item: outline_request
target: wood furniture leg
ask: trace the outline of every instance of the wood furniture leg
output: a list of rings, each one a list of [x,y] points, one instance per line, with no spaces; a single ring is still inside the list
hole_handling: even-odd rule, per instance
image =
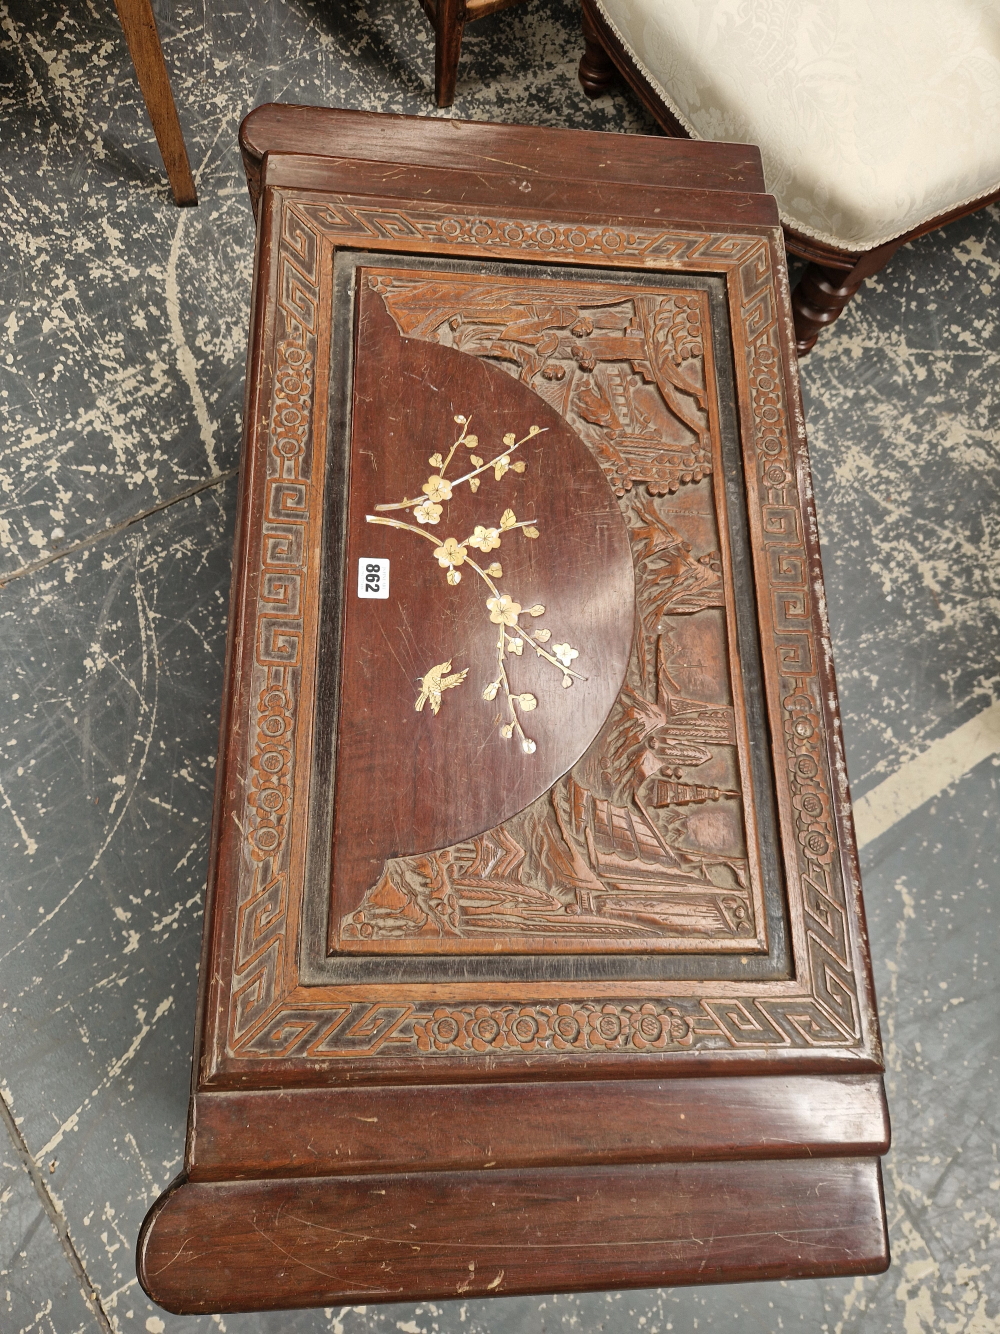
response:
[[[116,7],[175,201],[178,206],[196,205],[198,201],[181,128],[150,0],[115,0]]]
[[[437,0],[434,18],[436,39],[435,52],[435,94],[437,105],[442,108],[451,106],[454,100],[457,78],[457,68],[467,15],[465,0]]]
[[[603,95],[613,83],[617,75],[616,66],[605,48],[587,7],[583,6],[581,12],[585,49],[580,61],[578,73],[579,80],[586,95],[592,99]]]
[[[792,293],[792,304],[798,356],[803,357],[814,347],[820,333],[838,318],[866,278],[877,272],[886,264],[905,238],[900,238],[862,254],[852,268],[842,269],[814,262],[809,263]]]

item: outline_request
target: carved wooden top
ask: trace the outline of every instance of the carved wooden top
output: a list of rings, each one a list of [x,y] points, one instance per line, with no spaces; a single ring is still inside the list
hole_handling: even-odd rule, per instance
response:
[[[463,171],[423,176],[419,201],[344,186],[355,168],[276,156],[264,168],[248,432],[201,1065],[201,1087],[495,1077],[497,1071],[593,1077],[708,1061],[714,1069],[879,1067],[822,603],[820,571],[775,228],[744,220],[734,196],[715,194],[716,227],[693,223],[689,197],[672,223],[664,187],[642,220],[617,215],[565,181],[555,193],[498,185],[493,208],[466,195]],[[389,598],[358,596],[365,563],[389,562]]]
[[[603,725],[625,676],[633,637],[634,579],[627,531],[613,493],[587,449],[555,411],[488,363],[435,343],[401,337],[364,268],[358,274],[341,679],[335,758],[333,897],[335,921],[364,917],[361,904],[391,858],[454,845],[505,821],[546,793],[581,755]],[[354,945],[374,937],[368,925],[339,931],[331,921],[331,946]],[[358,582],[372,558],[389,577],[368,595]]]
[[[370,525],[394,524],[395,564],[408,571],[384,619],[352,641],[351,628],[385,604],[347,597],[329,938],[331,950],[402,953],[634,952],[730,948],[743,953],[766,949],[763,897],[744,720],[737,726],[730,672],[737,655],[723,569],[729,533],[720,530],[711,474],[722,462],[706,399],[718,395],[703,353],[709,312],[705,292],[526,278],[516,281],[359,267],[352,442],[350,572],[356,551],[377,549],[359,522],[369,500],[405,458],[419,471],[456,404],[479,403],[470,453],[465,420],[454,428],[456,444],[426,459],[432,475],[408,505],[363,516]],[[375,688],[381,663],[415,665],[413,642],[425,628],[439,647],[446,607],[502,615],[501,587],[518,590],[509,625],[447,638],[447,667],[460,666],[476,685],[452,696],[418,694],[419,731],[410,711],[411,683]],[[431,569],[432,611],[425,612],[403,553],[440,526],[436,555],[456,593]],[[534,438],[503,435],[505,404],[547,424]],[[519,530],[506,498],[532,521]],[[348,694],[374,701],[362,711],[345,701]],[[470,577],[487,585],[470,604]],[[425,423],[418,444],[409,439],[415,420]],[[437,466],[457,480],[444,488]],[[539,753],[535,737],[557,743]],[[488,511],[494,527],[474,524]]]
[[[139,1280],[153,1298],[177,1313],[494,1294],[882,1271],[888,1254],[876,1155],[887,1146],[887,1120],[788,312],[781,234],[752,149],[272,106],[248,117],[242,138],[259,224],[241,495],[193,1106],[183,1173],[152,1207],[136,1249]]]

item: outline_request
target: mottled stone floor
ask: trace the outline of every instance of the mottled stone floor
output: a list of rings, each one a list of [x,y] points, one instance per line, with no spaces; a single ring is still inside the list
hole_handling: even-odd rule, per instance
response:
[[[144,1211],[181,1163],[225,623],[253,233],[235,145],[238,121],[255,103],[275,99],[429,114],[433,45],[415,0],[283,0],[233,7],[164,0],[157,7],[202,201],[197,211],[172,208],[112,7],[103,0],[0,0],[3,70],[2,216],[0,598],[5,685],[0,698],[0,820],[3,1107],[0,1153],[0,1330],[55,1334],[229,1330],[233,1334],[387,1331],[683,1331],[709,1329],[985,1334],[1000,1332],[1000,1164],[997,1160],[997,954],[1000,562],[999,213],[990,209],[906,248],[825,338],[803,372],[851,779],[877,816],[862,854],[896,1136],[885,1176],[895,1262],[882,1278],[192,1319],[172,1318],[147,1303],[134,1278],[134,1242]],[[623,93],[589,103],[576,85],[577,15],[571,0],[534,0],[468,29],[455,115],[632,132],[649,125]],[[948,787],[914,810],[906,786],[926,755],[948,757]],[[962,727],[977,717],[988,742],[970,750]],[[890,811],[885,795],[893,780],[905,799]]]

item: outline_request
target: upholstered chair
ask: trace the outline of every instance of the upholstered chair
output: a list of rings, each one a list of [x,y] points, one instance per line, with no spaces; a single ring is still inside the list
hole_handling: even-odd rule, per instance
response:
[[[902,244],[1000,197],[1000,2],[996,0],[688,0],[583,0],[585,47],[579,75],[586,93],[598,97],[620,73],[667,134],[758,144],[761,150],[766,180],[777,201],[789,252],[809,261],[793,297],[799,355],[810,351],[820,331],[838,316],[865,279],[879,270]]]
[[[151,0],[115,0],[116,7],[148,113],[161,154],[175,203],[179,206],[197,205],[197,195],[152,7]]]

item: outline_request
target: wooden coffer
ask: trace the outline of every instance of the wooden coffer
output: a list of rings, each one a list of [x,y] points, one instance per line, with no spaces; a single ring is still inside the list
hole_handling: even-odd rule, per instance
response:
[[[878,1158],[889,1143],[882,1068],[837,710],[780,229],[755,148],[271,105],[249,116],[241,137],[258,227],[240,504],[194,1084],[184,1172],[149,1212],[138,1251],[142,1286],[164,1308],[186,1313],[879,1272],[888,1262]]]

